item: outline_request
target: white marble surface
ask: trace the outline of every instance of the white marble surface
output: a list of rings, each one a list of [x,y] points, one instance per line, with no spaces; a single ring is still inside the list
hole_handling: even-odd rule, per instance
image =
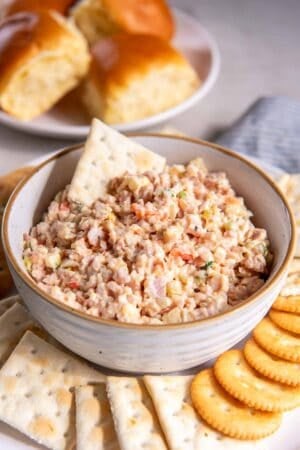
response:
[[[177,118],[170,124],[192,135],[207,138],[230,124],[258,97],[266,95],[288,95],[300,100],[300,54],[299,50],[300,36],[300,0],[171,0],[171,3],[193,14],[215,35],[220,47],[222,60],[221,73],[217,83],[209,95],[196,107]],[[69,145],[69,141],[38,138],[0,127],[0,173],[10,170],[54,149]]]

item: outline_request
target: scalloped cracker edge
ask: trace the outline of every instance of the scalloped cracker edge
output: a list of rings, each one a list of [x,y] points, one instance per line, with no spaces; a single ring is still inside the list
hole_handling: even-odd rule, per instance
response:
[[[261,411],[256,411],[246,406],[242,403],[236,400],[223,389],[215,379],[212,369],[207,369],[202,371],[193,379],[191,387],[191,396],[193,404],[199,415],[212,427],[222,433],[235,439],[248,440],[256,440],[267,436],[275,432],[281,424],[281,414]]]
[[[280,384],[275,381],[266,378],[258,373],[249,365],[244,356],[242,351],[237,349],[232,349],[219,356],[214,366],[214,373],[217,380],[226,391],[235,398],[248,406],[258,410],[273,412],[283,412],[300,406],[300,387],[296,387]]]
[[[253,442],[241,441],[224,436],[206,425],[197,414],[192,404],[190,396],[190,388],[193,376],[155,376],[145,375],[144,380],[153,401],[162,428],[165,434],[170,450],[232,450],[266,450],[268,447],[264,441]]]

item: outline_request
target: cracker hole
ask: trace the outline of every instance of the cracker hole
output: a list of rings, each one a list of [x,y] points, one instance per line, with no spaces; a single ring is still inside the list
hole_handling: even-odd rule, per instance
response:
[[[98,352],[101,356],[102,352],[100,349]]]
[[[40,371],[40,375],[43,375],[45,373],[44,369],[41,369]]]
[[[231,410],[232,409],[228,406],[227,405],[224,409],[225,412],[229,413]]]
[[[15,321],[14,324],[16,326],[18,326],[22,323],[19,321]]]
[[[69,432],[65,432],[63,436],[65,437],[63,438],[68,438],[69,436]]]
[[[257,415],[256,414],[256,411],[254,410],[250,410],[250,414],[253,416]]]
[[[48,391],[48,395],[50,398],[53,394],[53,392],[52,391]]]
[[[1,395],[1,400],[4,400],[2,401],[6,400],[7,396],[5,395]]]
[[[61,414],[58,410],[55,415],[56,417],[60,417],[61,415]]]
[[[37,353],[37,351],[34,347],[31,351],[31,355],[32,353],[33,355]]]
[[[67,367],[63,367],[61,370],[62,373],[66,373],[68,370],[68,368]]]
[[[212,392],[209,396],[210,398],[214,398],[215,396],[214,392],[213,394]]]
[[[187,438],[184,439],[184,443],[187,443],[191,441],[191,439],[187,437]]]
[[[22,372],[18,371],[20,372],[17,372],[15,376],[19,378],[22,376]]]
[[[32,393],[28,392],[25,394],[25,398],[31,398],[32,397]]]

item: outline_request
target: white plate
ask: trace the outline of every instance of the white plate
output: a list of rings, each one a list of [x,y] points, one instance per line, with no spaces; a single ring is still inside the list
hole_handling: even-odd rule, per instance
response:
[[[219,51],[214,39],[199,22],[192,17],[178,10],[174,9],[173,11],[176,23],[176,34],[173,41],[175,46],[182,51],[189,60],[197,72],[200,78],[203,82],[200,88],[190,97],[183,102],[176,106],[163,112],[142,120],[137,121],[127,124],[116,125],[115,128],[124,132],[131,132],[145,129],[159,125],[168,120],[185,111],[199,101],[209,92],[216,80],[219,72],[220,64],[220,60]],[[45,114],[38,118],[28,122],[24,122],[10,116],[4,112],[0,110],[0,123],[13,128],[37,135],[53,137],[82,139],[88,134],[90,120],[86,115],[73,94],[70,94],[55,107]]]
[[[282,423],[278,431],[271,436],[263,440],[265,450],[300,450],[300,434],[298,430],[300,422],[300,408],[297,409],[284,414]],[[40,446],[21,434],[15,430],[0,422],[0,450],[45,450],[45,447]],[[253,158],[256,163],[269,173],[272,177],[277,178],[283,174],[284,172],[280,169],[261,162],[258,160]],[[38,158],[29,163],[30,167],[36,165],[49,158],[54,152],[52,154]],[[188,372],[193,373],[194,369]],[[239,343],[238,348],[243,343]],[[210,365],[209,362],[206,366]]]

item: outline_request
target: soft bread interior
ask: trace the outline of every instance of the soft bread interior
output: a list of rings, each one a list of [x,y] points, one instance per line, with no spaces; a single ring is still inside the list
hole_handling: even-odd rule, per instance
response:
[[[111,124],[131,122],[159,113],[180,103],[193,93],[199,84],[197,76],[193,69],[187,64],[178,65],[174,64],[168,64],[160,67],[153,67],[145,74],[133,76],[130,79],[124,86],[110,86],[109,92],[102,91],[94,84],[92,79],[86,81],[83,97],[83,101],[87,107],[90,115],[103,119],[106,123]]]
[[[109,15],[103,4],[101,0],[83,0],[77,6],[73,8],[72,14],[76,24],[91,45],[93,44],[103,37],[113,34],[119,30],[117,26]]]
[[[55,55],[49,52],[36,57],[34,61],[30,61],[15,73],[4,94],[1,101],[2,108],[19,119],[29,120],[37,116],[47,110],[63,96],[67,92],[77,85],[79,77],[77,70],[74,70],[74,62],[63,54]]]
[[[89,67],[90,57],[86,40],[73,24],[72,21],[68,21],[58,14],[51,12],[52,17],[64,32],[50,37],[41,44],[28,41],[24,46],[24,57],[17,62],[14,70],[1,87],[0,96],[0,105],[3,110],[22,120],[30,120],[50,109],[57,101],[78,84],[87,72]]]

